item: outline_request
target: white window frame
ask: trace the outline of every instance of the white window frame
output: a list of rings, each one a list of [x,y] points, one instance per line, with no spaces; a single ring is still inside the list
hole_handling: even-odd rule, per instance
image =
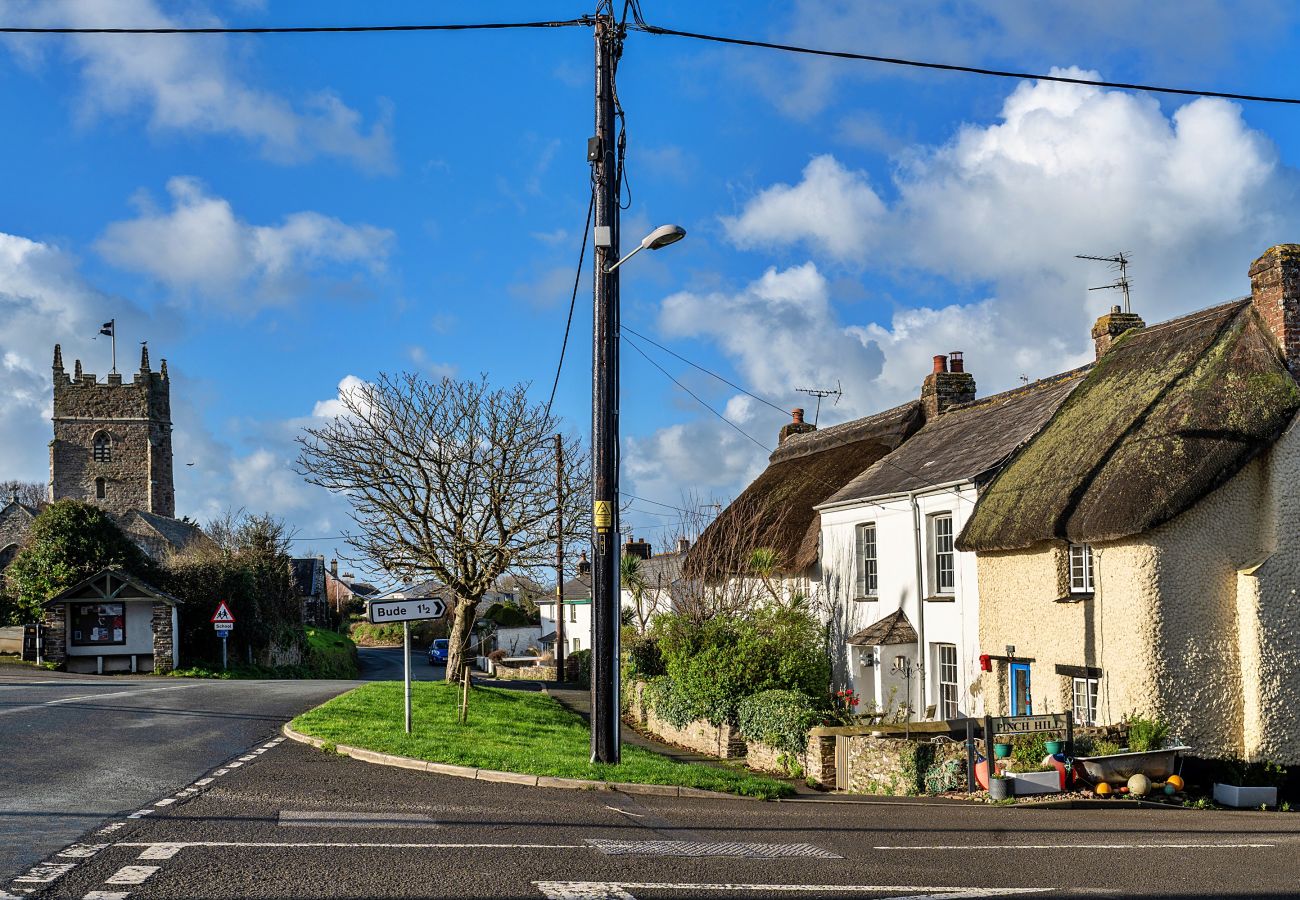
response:
[[[1075,725],[1092,726],[1098,724],[1098,719],[1100,688],[1100,679],[1095,677],[1076,677],[1072,678],[1072,707]]]
[[[567,605],[569,609],[569,623],[575,623],[578,621],[578,610],[577,608],[578,604],[572,602]]]
[[[931,585],[933,595],[950,595],[955,593],[956,571],[956,555],[953,516],[951,512],[935,513],[929,517]],[[948,582],[945,587],[944,580],[945,568],[943,564],[946,559]]]
[[[1092,547],[1086,543],[1070,543],[1069,548],[1069,578],[1070,594],[1090,594],[1094,592],[1094,565]]]
[[[874,598],[878,596],[879,582],[878,535],[876,522],[859,523],[855,528],[855,544],[856,598]]]
[[[938,682],[939,719],[944,720],[956,719],[959,715],[959,702],[960,694],[957,649],[955,644],[935,643],[936,670]]]
[[[581,643],[579,637],[573,637],[571,640],[571,652],[575,653],[580,652],[581,648]]]

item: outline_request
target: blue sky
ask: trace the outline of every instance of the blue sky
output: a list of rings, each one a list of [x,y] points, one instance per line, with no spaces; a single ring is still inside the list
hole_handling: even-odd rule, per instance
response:
[[[556,362],[587,202],[586,140],[591,131],[591,33],[575,28],[489,33],[240,37],[23,37],[0,43],[0,155],[7,178],[0,200],[0,375],[12,400],[0,414],[8,477],[46,478],[51,344],[104,374],[109,347],[92,338],[100,321],[117,317],[126,372],[142,339],[171,367],[176,424],[178,511],[204,519],[228,507],[268,510],[288,519],[305,539],[335,535],[348,525],[343,507],[292,473],[293,435],[314,416],[329,414],[342,386],[396,369],[531,382],[544,402]],[[618,78],[628,121],[631,206],[624,218],[625,241],[666,220],[688,228],[687,241],[629,263],[623,278],[623,322],[784,408],[808,403],[795,387],[843,385],[844,397],[822,423],[863,415],[914,396],[933,354],[961,349],[985,394],[1086,361],[1089,323],[1115,298],[1085,289],[1108,276],[1072,254],[1132,252],[1135,310],[1152,322],[1247,292],[1247,266],[1269,244],[1296,240],[1297,108],[1173,98],[819,60],[633,33]],[[642,2],[648,21],[689,30],[1019,70],[1074,69],[1118,81],[1152,81],[1298,97],[1297,16],[1286,2],[1209,3],[935,2]],[[676,506],[732,497],[765,464],[763,449],[718,420],[626,347],[623,377],[624,486],[636,495]],[[371,23],[572,18],[590,10],[561,3],[157,3],[5,3],[0,15],[8,23],[101,25]],[[784,416],[648,347],[658,361],[768,448]],[[557,407],[581,433],[589,428],[590,300],[587,265]],[[659,546],[681,526],[666,508],[638,502],[625,518]],[[299,545],[328,555],[343,545],[327,539]]]

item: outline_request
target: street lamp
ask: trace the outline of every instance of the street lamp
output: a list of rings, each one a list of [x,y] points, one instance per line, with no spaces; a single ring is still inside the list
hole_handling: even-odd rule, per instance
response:
[[[678,225],[672,224],[666,224],[656,228],[642,240],[639,246],[630,253],[606,268],[606,274],[611,273],[625,262],[644,249],[657,250],[674,243],[687,236],[685,229]]]

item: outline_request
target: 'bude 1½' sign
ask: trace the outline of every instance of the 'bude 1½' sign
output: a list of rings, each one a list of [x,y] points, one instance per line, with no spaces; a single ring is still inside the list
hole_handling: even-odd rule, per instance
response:
[[[444,618],[446,611],[446,605],[443,600],[435,598],[410,600],[375,600],[369,602],[369,621],[376,624],[402,622]]]

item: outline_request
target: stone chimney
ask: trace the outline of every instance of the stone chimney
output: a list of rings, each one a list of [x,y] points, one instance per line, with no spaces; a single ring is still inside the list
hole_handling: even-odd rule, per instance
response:
[[[623,546],[623,555],[636,557],[642,560],[650,560],[652,553],[652,545],[643,539],[635,539],[626,542]]]
[[[1107,313],[1098,318],[1091,330],[1091,335],[1094,340],[1096,358],[1101,358],[1122,334],[1134,328],[1139,329],[1146,327],[1145,323],[1138,314],[1123,312],[1117,304]]]
[[[1280,244],[1272,247],[1253,263],[1249,271],[1253,304],[1276,339],[1289,369],[1294,374],[1300,375],[1300,244]]]
[[[929,421],[940,415],[952,406],[973,401],[976,396],[976,384],[973,376],[965,371],[962,351],[954,351],[947,355],[937,355],[933,357],[933,371],[923,382],[921,400],[925,419]]]
[[[685,538],[678,538],[676,545],[676,553],[684,553],[688,551],[691,545],[689,540]]]
[[[816,430],[816,426],[804,421],[804,409],[795,407],[792,411],[792,421],[781,428],[778,438],[778,445],[782,444],[791,435],[808,433]]]
[[[587,553],[583,550],[580,554],[580,558],[577,567],[577,576],[590,575],[591,571],[591,564],[587,558]]]

